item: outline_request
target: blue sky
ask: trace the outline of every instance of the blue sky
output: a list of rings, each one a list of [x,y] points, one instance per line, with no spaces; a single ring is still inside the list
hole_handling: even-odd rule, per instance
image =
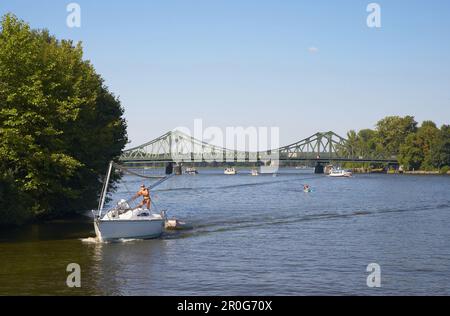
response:
[[[81,28],[68,28],[66,24],[66,5],[72,1],[52,0],[0,0],[0,13],[13,12],[36,28],[47,28],[58,37],[84,42],[85,58],[90,60],[113,92],[119,96],[125,108],[132,145],[143,143],[179,126],[193,127],[193,119],[202,118],[205,126],[280,126],[281,144],[291,143],[319,131],[331,130],[343,135],[350,129],[372,128],[377,120],[387,115],[413,115],[420,121],[430,118],[439,124],[450,123],[450,1],[396,0],[377,1],[382,8],[382,28],[368,29],[366,6],[373,1],[351,0],[336,1],[264,0],[163,0],[155,1],[123,0],[106,1],[80,0],[82,23]]]

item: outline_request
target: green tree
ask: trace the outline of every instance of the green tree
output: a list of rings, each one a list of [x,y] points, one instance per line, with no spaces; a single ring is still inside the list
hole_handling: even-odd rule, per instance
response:
[[[342,153],[343,151],[344,156],[351,157],[358,155],[359,148],[358,145],[358,136],[356,132],[357,131],[351,130],[347,133],[347,138],[346,147],[342,148]]]
[[[442,168],[450,165],[450,125],[443,125],[439,132],[439,136],[437,140],[434,144],[434,146],[431,150],[431,160],[434,166],[438,168]]]
[[[404,144],[401,145],[399,160],[407,169],[416,169],[431,170],[437,168],[433,161],[433,155],[432,153],[440,137],[440,132],[435,123],[431,121],[424,121],[416,133],[410,134],[407,138]]]
[[[422,142],[416,133],[411,134],[406,138],[405,143],[400,146],[399,158],[399,162],[408,170],[415,170],[420,169],[424,160],[425,156],[422,147]]]
[[[376,126],[378,147],[377,151],[389,157],[399,155],[401,145],[404,144],[408,136],[413,133],[417,132],[417,123],[412,116],[398,117],[400,116],[388,116],[378,122]]]
[[[101,185],[100,179],[106,169],[108,162],[120,154],[127,141],[126,126],[120,101],[108,91],[100,77],[89,62],[84,60],[81,44],[74,45],[71,41],[57,39],[44,30],[32,30],[30,26],[13,15],[7,14],[1,19],[0,40],[0,179],[2,186],[0,204],[0,219],[4,224],[21,222],[26,218],[34,218],[38,216],[52,217],[85,210],[95,206]],[[14,198],[27,202],[25,206],[17,202],[17,208],[9,204]],[[12,216],[6,217],[5,212],[23,214],[13,221]]]
[[[358,141],[359,145],[358,146],[360,149],[360,156],[367,157],[375,157],[379,154],[376,152],[377,148],[377,134],[374,130],[368,129],[364,129],[358,132]]]
[[[418,128],[417,134],[424,157],[421,167],[421,169],[427,170],[431,170],[436,167],[433,162],[432,153],[434,147],[436,147],[440,137],[440,132],[435,123],[431,121],[424,121],[419,129]]]

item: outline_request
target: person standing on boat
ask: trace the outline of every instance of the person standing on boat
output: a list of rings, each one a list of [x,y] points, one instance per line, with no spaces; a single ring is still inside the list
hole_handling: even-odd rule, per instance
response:
[[[141,196],[143,197],[143,201],[141,203],[138,207],[139,208],[145,205],[149,211],[151,207],[151,200],[150,193],[149,189],[144,186],[146,185],[141,185],[140,191],[136,194],[135,198],[137,198]]]

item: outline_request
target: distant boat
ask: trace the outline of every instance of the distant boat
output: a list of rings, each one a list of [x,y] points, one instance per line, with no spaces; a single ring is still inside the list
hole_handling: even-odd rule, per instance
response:
[[[224,170],[224,174],[227,175],[236,175],[237,173],[236,169],[234,168],[227,168]]]
[[[186,168],[185,173],[185,174],[190,175],[194,175],[198,174],[198,170],[195,168]]]
[[[259,174],[258,170],[254,169],[253,169],[251,173],[252,176],[259,176]]]
[[[330,164],[328,166],[327,164],[324,168],[324,173],[327,175],[329,175],[334,168],[334,166]]]
[[[353,173],[347,170],[337,169],[332,169],[330,172],[329,177],[342,178],[347,178],[352,177]]]

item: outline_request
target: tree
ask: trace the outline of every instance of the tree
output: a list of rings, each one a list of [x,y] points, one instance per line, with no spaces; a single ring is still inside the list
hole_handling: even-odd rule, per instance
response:
[[[410,134],[407,138],[404,144],[401,145],[399,158],[402,164],[408,169],[416,169],[431,170],[438,167],[434,165],[432,152],[437,145],[437,143],[440,137],[440,132],[435,123],[431,121],[424,121],[416,133]]]
[[[416,133],[408,135],[405,141],[405,143],[400,146],[399,157],[399,161],[404,167],[409,170],[413,170],[420,169],[425,157],[422,148],[422,142]]]
[[[347,139],[346,146],[347,147],[343,148],[343,153],[344,155],[349,157],[353,157],[358,154],[359,149],[358,144],[358,136],[356,132],[357,131],[351,130],[347,133]]]
[[[439,136],[436,142],[435,141],[435,146],[431,150],[431,160],[434,166],[438,168],[441,168],[446,166],[450,166],[450,125],[443,125],[439,131]]]
[[[440,137],[440,132],[435,123],[431,121],[424,121],[420,127],[417,132],[417,137],[420,143],[419,145],[422,151],[423,151],[424,159],[421,166],[421,169],[429,170],[433,169],[438,166],[434,166],[432,156],[432,151],[435,146],[437,146],[437,143]]]
[[[399,154],[401,145],[405,142],[407,138],[411,133],[415,133],[417,130],[417,123],[412,116],[398,117],[400,116],[388,116],[378,122],[376,126],[377,136],[377,142],[379,145],[378,150],[388,157],[395,156]]]
[[[376,151],[377,149],[377,134],[374,130],[368,129],[364,129],[358,132],[358,139],[361,156],[368,157],[375,157],[378,155]]]
[[[57,39],[45,30],[32,30],[30,26],[13,15],[7,14],[1,19],[0,40],[0,179],[3,189],[3,199],[0,199],[0,213],[15,211],[24,215],[15,220],[0,214],[0,219],[3,223],[20,222],[27,218],[34,218],[38,216],[53,217],[85,210],[94,207],[101,188],[101,178],[105,171],[109,162],[120,154],[127,141],[126,126],[120,101],[110,93],[89,61],[84,61],[81,43],[75,45],[70,41]],[[9,205],[4,192],[9,196],[27,201],[27,205],[13,208]]]

